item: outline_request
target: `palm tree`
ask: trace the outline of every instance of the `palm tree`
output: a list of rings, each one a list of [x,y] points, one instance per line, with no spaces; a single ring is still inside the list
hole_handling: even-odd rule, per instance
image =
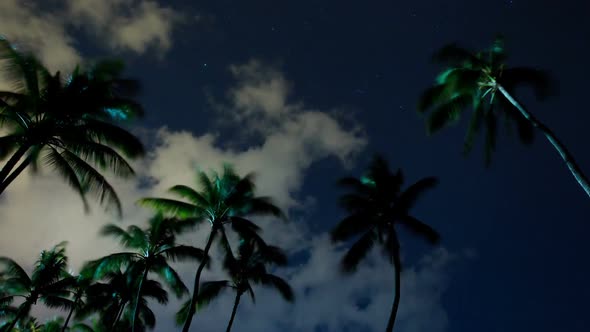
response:
[[[135,331],[135,322],[139,313],[138,308],[142,292],[143,283],[147,278],[149,272],[154,272],[161,278],[178,297],[188,293],[187,288],[175,270],[169,265],[168,260],[176,261],[182,259],[192,259],[206,262],[203,250],[190,246],[176,244],[176,235],[180,233],[193,225],[190,221],[183,221],[164,217],[159,214],[149,220],[149,226],[146,230],[134,225],[130,226],[125,230],[118,226],[113,224],[106,225],[102,230],[102,235],[117,237],[124,247],[133,251],[112,254],[87,264],[94,272],[94,278],[100,278],[104,273],[120,268],[121,264],[131,265],[134,271],[138,271],[139,276],[137,283],[133,312],[131,320],[131,330]]]
[[[137,294],[137,280],[141,277],[137,270],[131,266],[127,266],[124,271],[120,270],[106,272],[102,279],[106,282],[97,282],[88,287],[84,304],[76,313],[76,317],[81,320],[86,319],[96,313],[99,313],[99,322],[98,326],[105,331],[129,331],[132,327],[131,322],[135,309],[130,309],[128,304],[134,304],[134,300],[139,303],[137,310],[139,313],[135,325],[139,330],[143,331],[145,327],[153,328],[155,325],[155,316],[153,312],[149,307],[147,303],[147,299],[152,299],[161,304],[166,304],[168,300],[167,292],[163,289],[161,284],[156,281],[149,279],[143,280],[141,296],[138,302],[136,298]]]
[[[35,265],[31,276],[29,277],[23,268],[10,258],[4,257],[0,257],[0,262],[4,267],[4,273],[6,277],[2,285],[0,285],[0,294],[4,294],[0,301],[0,305],[4,306],[8,306],[17,298],[21,298],[25,300],[19,306],[12,320],[2,331],[11,331],[18,322],[30,312],[31,307],[41,300],[47,307],[68,309],[73,305],[72,301],[68,299],[69,291],[74,282],[74,278],[67,272],[67,257],[65,254],[65,243],[61,243],[49,250],[44,250]]]
[[[134,171],[123,156],[134,159],[145,153],[141,141],[116,123],[142,115],[142,107],[132,99],[138,93],[137,81],[121,78],[123,64],[118,61],[103,61],[85,70],[77,68],[64,80],[60,73],[51,74],[34,56],[15,50],[8,41],[0,38],[0,56],[4,77],[12,82],[13,90],[0,92],[0,122],[10,133],[0,138],[0,158],[11,156],[0,171],[0,195],[7,187],[29,165],[35,171],[41,161],[54,169],[80,194],[87,210],[86,194],[90,192],[98,197],[100,202],[115,207],[121,214],[121,206],[118,196],[106,179],[96,168],[109,169],[117,176],[128,177],[133,175]]]
[[[400,169],[395,174],[391,172],[386,161],[377,155],[370,165],[367,174],[359,179],[352,177],[347,177],[340,180],[339,184],[353,191],[340,197],[341,206],[349,213],[331,232],[331,237],[334,242],[356,239],[343,258],[341,264],[343,271],[347,273],[354,272],[361,261],[377,243],[382,247],[383,254],[387,256],[394,267],[395,273],[395,296],[386,332],[392,332],[394,326],[400,299],[401,269],[400,247],[396,225],[401,225],[416,235],[423,237],[431,243],[436,243],[439,239],[438,233],[432,228],[416,218],[410,215],[410,211],[419,197],[426,191],[435,186],[437,182],[436,178],[431,177],[423,178],[402,191],[403,177]]]
[[[590,184],[571,154],[550,129],[530,113],[514,96],[515,89],[523,85],[530,85],[534,90],[538,98],[543,99],[553,92],[551,81],[545,73],[536,69],[525,67],[506,67],[505,62],[507,58],[502,38],[497,38],[492,47],[485,52],[473,53],[454,44],[442,48],[435,56],[436,60],[446,65],[447,69],[438,75],[435,85],[424,92],[418,106],[420,112],[432,111],[427,120],[427,131],[432,133],[459,120],[462,111],[471,106],[473,110],[464,145],[464,153],[470,152],[476,134],[483,123],[486,132],[485,153],[487,164],[491,159],[491,155],[495,148],[498,118],[502,114],[507,121],[515,122],[522,142],[529,143],[533,140],[534,129],[538,129],[557,151],[578,183],[590,197]]]
[[[240,178],[231,166],[225,165],[221,174],[214,172],[209,176],[204,172],[198,172],[197,181],[202,188],[201,192],[184,185],[176,185],[169,189],[170,192],[188,200],[187,202],[163,198],[145,198],[139,201],[141,205],[151,207],[158,211],[182,218],[190,218],[199,222],[208,221],[211,229],[204,251],[207,257],[212,244],[216,236],[220,234],[224,242],[226,242],[225,225],[230,224],[233,230],[237,232],[242,238],[253,238],[262,241],[257,234],[260,228],[246,217],[253,215],[269,215],[284,218],[284,213],[266,197],[255,196],[255,186],[252,173]],[[190,309],[183,327],[183,332],[188,332],[190,327],[197,303],[201,275],[207,261],[202,260],[196,271],[193,292],[190,303]]]
[[[224,263],[224,267],[228,272],[230,280],[224,280],[208,282],[203,283],[199,294],[198,305],[199,308],[207,304],[215,298],[220,295],[222,291],[229,288],[234,290],[236,294],[234,305],[226,331],[230,331],[234,320],[241,297],[244,293],[248,292],[252,300],[255,301],[255,297],[252,284],[259,284],[275,288],[282,296],[286,300],[290,302],[294,301],[294,295],[292,290],[288,283],[283,279],[268,272],[267,267],[269,265],[285,266],[287,263],[287,258],[280,248],[259,243],[252,240],[246,240],[241,242],[238,248],[238,255],[236,259],[228,246],[226,252]],[[179,323],[183,322],[188,314],[190,302],[186,302],[177,315],[177,320]]]
[[[83,298],[85,295],[87,290],[93,282],[93,279],[85,275],[81,274],[73,278],[74,282],[72,286],[70,291],[72,300],[72,305],[65,319],[59,320],[63,323],[61,323],[59,331],[64,332],[68,330],[68,325],[75,311],[84,306]],[[51,330],[55,329],[53,326],[57,324],[58,320],[52,320],[51,323]],[[46,322],[46,329],[48,328]]]

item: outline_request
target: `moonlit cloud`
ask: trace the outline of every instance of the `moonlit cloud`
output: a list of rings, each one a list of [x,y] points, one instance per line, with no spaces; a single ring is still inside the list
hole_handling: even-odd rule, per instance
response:
[[[152,50],[161,55],[167,51],[173,44],[172,34],[175,27],[182,22],[183,15],[176,10],[165,5],[166,2],[130,0],[59,0],[51,4],[40,1],[2,0],[0,4],[0,34],[23,49],[32,50],[51,70],[69,70],[82,61],[83,57],[79,50],[74,37],[76,31],[81,30],[103,42],[102,46],[120,51],[127,51],[139,54]]]

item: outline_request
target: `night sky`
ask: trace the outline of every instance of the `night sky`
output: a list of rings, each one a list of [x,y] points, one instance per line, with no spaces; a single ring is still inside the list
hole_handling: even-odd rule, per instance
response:
[[[310,248],[345,215],[337,205],[337,178],[347,175],[360,175],[375,152],[383,154],[394,168],[402,168],[408,183],[432,174],[440,179],[440,185],[421,200],[413,213],[442,233],[441,248],[432,248],[402,231],[403,262],[429,290],[406,293],[419,299],[406,305],[439,309],[403,309],[399,332],[438,331],[466,332],[525,331],[559,331],[580,332],[589,330],[590,267],[585,261],[590,223],[590,201],[549,144],[538,134],[532,146],[524,146],[502,127],[491,167],[484,166],[481,136],[472,154],[464,158],[461,153],[467,121],[427,137],[423,118],[415,111],[418,97],[442,68],[431,61],[431,54],[446,43],[457,42],[474,50],[488,47],[497,33],[505,35],[510,64],[544,68],[560,83],[559,95],[539,103],[527,89],[519,90],[518,98],[559,136],[576,158],[581,168],[590,174],[589,133],[585,128],[590,118],[585,101],[590,53],[590,1],[515,0],[315,1],[226,0],[206,1],[104,1],[125,9],[116,15],[131,17],[135,8],[164,10],[171,29],[162,35],[146,29],[158,37],[134,43],[131,37],[117,43],[105,21],[84,19],[68,0],[20,5],[14,0],[0,0],[0,32],[40,52],[62,44],[42,42],[45,31],[71,47],[63,55],[79,61],[117,55],[128,63],[128,75],[143,82],[141,101],[146,107],[146,117],[133,127],[153,149],[147,161],[135,163],[143,177],[159,183],[146,192],[160,196],[181,177],[158,179],[165,166],[185,162],[173,156],[193,154],[195,145],[202,151],[182,167],[218,167],[222,158],[235,163],[240,172],[264,173],[268,167],[280,174],[283,154],[257,162],[257,149],[283,130],[282,121],[297,121],[299,115],[318,111],[340,125],[338,133],[356,141],[343,148],[334,142],[315,149],[313,137],[288,160],[298,165],[282,188],[262,185],[263,192],[282,192],[294,226],[309,250],[286,244],[294,258],[291,274],[314,258]],[[73,245],[72,252],[97,253],[83,246],[71,225],[85,218],[78,198],[63,184],[58,188],[72,198],[51,201],[67,212],[48,213],[42,220],[31,212],[0,212],[0,254],[33,261],[34,252],[66,239]],[[337,322],[339,302],[324,299],[335,312],[329,319],[305,326],[290,326],[287,319],[270,325],[242,324],[253,311],[262,319],[269,308],[263,301],[238,315],[234,331],[382,331],[387,321],[341,327]],[[236,91],[248,84],[262,86],[273,79],[288,91],[279,103],[295,110],[284,117],[257,113],[263,104],[240,106]],[[52,194],[51,172],[39,177],[22,179],[0,204],[4,210],[32,205],[18,202],[33,191],[40,202]],[[357,323],[388,314],[393,293],[393,272],[387,265],[381,292],[386,304],[360,313]],[[132,203],[146,193],[129,182],[121,185],[130,215],[142,215]],[[216,137],[209,150],[200,145],[173,143],[201,137]],[[165,331],[175,307],[160,311],[158,331]],[[67,67],[54,52],[42,55],[58,69]],[[92,220],[113,221],[97,207],[93,208]],[[99,1],[85,0],[89,15]],[[267,240],[278,245],[285,238],[266,235]],[[432,261],[441,255],[447,256],[442,268]],[[35,231],[39,222],[56,232]],[[44,22],[57,28],[53,30],[33,22]],[[182,152],[166,154],[171,145]],[[436,271],[420,279],[420,271]],[[224,319],[216,325],[218,331],[226,325]],[[28,221],[5,222],[10,217]],[[196,332],[201,317],[195,316]],[[283,317],[274,311],[268,317]],[[304,293],[315,291],[304,285]],[[218,317],[229,318],[229,310]],[[305,299],[294,306],[306,306]],[[434,305],[424,297],[433,296]]]

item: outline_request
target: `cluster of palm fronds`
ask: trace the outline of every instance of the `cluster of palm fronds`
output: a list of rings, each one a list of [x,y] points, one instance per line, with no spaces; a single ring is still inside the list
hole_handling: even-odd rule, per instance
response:
[[[294,301],[294,292],[285,280],[273,274],[273,267],[287,265],[287,257],[280,248],[268,244],[260,235],[261,228],[250,219],[259,215],[286,220],[285,214],[267,197],[256,196],[253,174],[241,177],[228,165],[219,173],[197,172],[197,189],[182,184],[174,186],[168,191],[181,199],[143,198],[138,203],[153,210],[155,214],[146,227],[130,226],[125,229],[111,223],[102,229],[102,235],[116,237],[127,251],[111,254],[85,264],[77,276],[68,272],[68,262],[63,243],[42,252],[30,275],[16,262],[6,257],[0,257],[0,332],[27,331],[142,331],[155,327],[157,317],[150,308],[150,302],[168,303],[168,290],[179,298],[188,297],[175,316],[184,332],[188,332],[195,314],[225,290],[234,290],[235,300],[226,331],[231,329],[242,295],[247,294],[254,300],[254,285],[273,287],[286,301]],[[109,170],[118,176],[130,176],[135,173],[125,158],[140,157],[144,152],[141,142],[121,125],[142,114],[142,107],[134,100],[139,88],[137,81],[122,78],[123,66],[119,61],[103,61],[84,69],[78,67],[67,77],[49,71],[32,55],[18,51],[5,40],[0,38],[0,64],[5,79],[12,84],[11,91],[0,91],[0,124],[5,134],[0,140],[0,158],[7,160],[0,171],[0,194],[28,167],[35,170],[44,165],[56,170],[81,196],[85,207],[87,194],[96,194],[98,201],[122,214],[118,196],[101,171]],[[483,124],[486,131],[486,158],[488,162],[495,145],[497,117],[501,115],[516,122],[518,132],[525,143],[531,141],[534,128],[539,129],[557,150],[581,186],[590,194],[590,186],[570,154],[550,130],[530,114],[513,96],[514,89],[522,83],[532,83],[541,98],[550,92],[548,80],[541,72],[526,68],[504,68],[505,55],[502,41],[498,40],[490,50],[474,54],[453,45],[443,48],[436,57],[451,67],[438,76],[436,85],[425,92],[418,107],[422,111],[433,110],[427,121],[427,130],[433,132],[456,121],[463,110],[471,108],[473,112],[464,149],[470,151],[476,133]],[[339,183],[350,191],[341,197],[341,203],[348,214],[331,232],[333,242],[354,241],[341,261],[344,272],[352,272],[377,244],[394,267],[394,300],[386,331],[393,331],[400,298],[401,269],[400,246],[396,225],[435,243],[440,239],[436,231],[409,213],[419,197],[438,182],[432,177],[422,179],[403,190],[404,179],[401,171],[392,172],[384,159],[376,156],[363,177],[344,177]],[[224,280],[200,282],[204,270],[213,263],[209,253],[214,242],[218,242],[223,254],[222,265],[228,277]],[[190,232],[194,227],[203,224],[210,225],[210,232],[203,249],[177,243],[178,235]],[[41,324],[29,314],[38,301],[50,308],[62,309],[65,316]],[[194,260],[196,264],[192,293],[172,265],[179,260]],[[240,242],[233,248],[227,232],[235,232]]]

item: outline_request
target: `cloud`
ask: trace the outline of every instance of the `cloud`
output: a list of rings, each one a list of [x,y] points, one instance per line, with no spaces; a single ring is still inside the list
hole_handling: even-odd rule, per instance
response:
[[[35,3],[19,0],[4,0],[0,2],[0,33],[9,40],[15,43],[19,46],[32,51],[40,57],[47,66],[56,69],[67,69],[72,67],[79,63],[81,59],[79,52],[75,49],[74,40],[67,31],[62,19],[59,15],[45,14],[41,12]]]
[[[178,10],[163,6],[155,1],[115,0],[59,0],[49,8],[46,3],[39,1],[3,0],[0,4],[0,33],[12,42],[25,49],[32,51],[52,70],[69,70],[82,61],[82,57],[73,34],[80,29],[92,34],[98,40],[105,41],[102,46],[122,51],[128,51],[138,54],[144,54],[150,49],[161,55],[169,50],[173,43],[172,33],[183,17]]]
[[[146,159],[135,163],[140,175],[154,180],[150,186],[138,186],[136,181],[115,181],[116,188],[124,204],[125,218],[120,225],[144,224],[149,213],[133,205],[138,198],[146,196],[167,196],[165,190],[172,185],[181,183],[195,186],[195,170],[219,169],[222,162],[231,162],[241,174],[257,172],[256,184],[260,194],[272,196],[282,208],[292,211],[303,206],[306,193],[300,193],[308,171],[317,162],[326,158],[336,158],[346,165],[366,146],[367,140],[360,129],[345,127],[335,115],[286,98],[293,95],[292,86],[278,69],[268,68],[257,61],[232,67],[237,83],[228,89],[228,98],[218,116],[236,115],[228,124],[236,130],[256,134],[259,138],[237,148],[229,147],[223,139],[212,133],[197,134],[186,131],[172,131],[164,127],[154,131],[157,143]],[[289,280],[296,292],[297,300],[293,305],[286,303],[276,294],[266,289],[256,289],[256,304],[245,298],[240,306],[234,330],[246,332],[283,330],[287,332],[304,331],[381,331],[386,323],[393,294],[393,269],[377,252],[353,277],[340,275],[337,264],[345,249],[332,246],[326,235],[317,235],[310,232],[306,224],[312,221],[295,219],[287,223],[275,220],[257,220],[268,242],[282,247],[298,258],[293,266],[274,271]],[[74,270],[84,261],[119,250],[114,240],[97,237],[99,228],[115,219],[96,206],[90,216],[84,215],[80,200],[57,176],[48,172],[36,178],[24,173],[0,198],[0,252],[30,267],[40,250],[64,240],[69,241],[68,250]],[[456,257],[443,249],[437,249],[418,265],[408,265],[403,275],[402,303],[399,315],[400,332],[445,331],[447,318],[440,298],[447,286],[449,265]],[[194,325],[205,331],[218,330],[229,320],[232,298],[229,292],[197,316]],[[158,331],[174,330],[173,316],[180,302],[174,301],[166,307],[155,306],[158,318]],[[183,237],[183,242],[202,247],[210,229],[205,225]],[[178,269],[187,284],[192,284],[195,266],[179,263]],[[204,281],[225,278],[219,264],[204,274]],[[257,91],[245,99],[240,91]],[[219,257],[218,248],[214,245],[212,257]],[[47,311],[37,308],[38,315],[47,316]]]
[[[128,50],[142,54],[151,47],[160,52],[166,52],[172,45],[172,33],[175,26],[182,21],[183,15],[173,9],[159,5],[157,1],[115,0],[67,0],[67,14],[74,24],[83,27],[100,36],[105,38],[107,45],[117,49]]]

